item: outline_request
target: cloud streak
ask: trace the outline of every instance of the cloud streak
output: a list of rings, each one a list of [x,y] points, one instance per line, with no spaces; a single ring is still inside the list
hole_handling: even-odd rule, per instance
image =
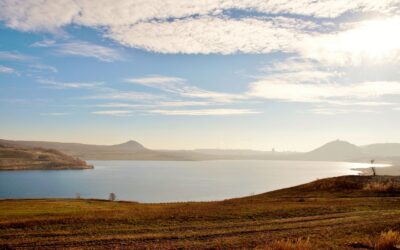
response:
[[[99,82],[61,82],[50,80],[46,80],[40,79],[36,81],[50,88],[59,89],[96,89],[104,84],[105,83]]]
[[[6,74],[11,74],[16,73],[15,69],[1,65],[0,66],[0,75],[1,73]]]
[[[199,109],[177,110],[171,110],[159,109],[157,110],[151,110],[148,112],[152,113],[171,116],[222,116],[239,115],[254,114],[258,114],[262,112],[248,109]]]
[[[126,110],[105,110],[103,111],[96,111],[92,112],[92,114],[99,115],[111,116],[122,117],[130,116],[132,113],[132,111]]]
[[[33,57],[27,55],[21,54],[17,52],[4,51],[0,51],[0,61],[29,61],[33,59]]]
[[[123,55],[119,51],[115,49],[99,45],[81,41],[72,42],[64,43],[57,45],[57,52],[64,55],[77,56],[88,57],[95,58],[101,61],[107,62],[111,62],[123,59]]]
[[[232,102],[236,100],[245,99],[244,95],[237,94],[225,93],[213,91],[206,90],[192,85],[187,83],[185,79],[177,77],[159,76],[149,76],[147,77],[126,79],[127,82],[141,85],[157,89],[165,92],[170,93],[177,95],[181,97],[189,98],[202,99],[208,100],[217,103],[225,103]]]

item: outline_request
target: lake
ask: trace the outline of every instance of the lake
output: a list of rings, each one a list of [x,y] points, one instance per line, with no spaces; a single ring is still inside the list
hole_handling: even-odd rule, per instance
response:
[[[119,200],[130,200],[144,202],[199,201],[219,200],[256,194],[309,182],[321,178],[353,174],[358,174],[358,172],[350,169],[367,167],[368,164],[340,162],[276,161],[259,160],[219,160],[215,161],[88,161],[96,167],[92,170],[64,170],[8,171],[0,172],[0,198],[44,198],[51,197],[74,198],[76,193],[80,193],[82,198],[96,198],[107,199],[110,192],[114,192]]]

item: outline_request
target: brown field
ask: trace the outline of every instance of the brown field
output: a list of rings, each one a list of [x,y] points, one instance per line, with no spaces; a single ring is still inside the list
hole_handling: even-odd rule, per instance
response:
[[[55,249],[59,248],[80,249],[304,249],[395,249],[390,247],[399,243],[400,217],[400,177],[347,176],[320,180],[304,185],[254,196],[215,202],[148,204],[121,201],[48,199],[32,200],[0,200],[0,249]]]

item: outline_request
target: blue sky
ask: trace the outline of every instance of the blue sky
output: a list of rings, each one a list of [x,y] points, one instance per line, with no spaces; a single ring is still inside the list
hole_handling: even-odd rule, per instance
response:
[[[399,142],[400,82],[399,62],[400,52],[400,36],[397,31],[400,24],[399,1],[390,0],[324,1],[299,0],[295,2],[286,0],[272,1],[191,1],[177,0],[140,2],[136,1],[39,0],[35,1],[0,0],[0,114],[2,118],[0,126],[0,138],[9,139],[62,141],[101,144],[112,144],[134,139],[151,148],[178,149],[205,148],[244,148],[268,150],[309,150],[331,140],[340,138],[358,144],[378,142]]]

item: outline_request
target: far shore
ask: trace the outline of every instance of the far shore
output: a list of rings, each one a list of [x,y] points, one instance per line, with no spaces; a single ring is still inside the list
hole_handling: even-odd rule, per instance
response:
[[[376,175],[395,176],[400,176],[400,164],[397,163],[393,163],[392,166],[384,167],[376,167],[374,168],[376,173]],[[371,168],[355,168],[352,170],[360,171],[360,175],[372,175],[372,171]]]

